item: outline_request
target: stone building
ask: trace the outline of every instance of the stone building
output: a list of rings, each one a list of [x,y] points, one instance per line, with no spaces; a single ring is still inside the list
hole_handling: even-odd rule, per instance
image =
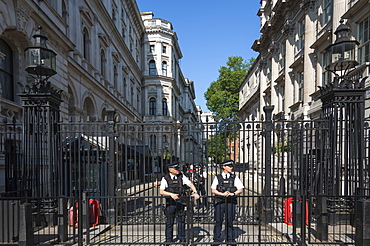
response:
[[[264,106],[273,105],[275,115],[290,118],[293,114],[296,118],[302,116],[306,119],[318,117],[321,111],[321,102],[319,98],[319,87],[327,85],[333,78],[332,74],[325,69],[331,61],[331,56],[326,49],[334,42],[336,37],[334,33],[342,20],[351,29],[350,37],[359,41],[357,56],[358,65],[350,75],[354,76],[358,75],[363,77],[368,75],[370,38],[369,34],[370,22],[370,6],[367,0],[267,0],[262,0],[258,15],[260,19],[260,30],[261,36],[254,43],[252,48],[259,53],[255,63],[248,73],[240,87],[240,96],[239,115],[242,120],[249,120],[253,117],[260,119]]]
[[[40,26],[47,39],[47,48],[56,53],[56,74],[48,79],[56,90],[62,91],[61,116],[62,120],[74,122],[93,122],[106,120],[108,111],[115,109],[115,119],[117,123],[173,122],[198,122],[200,108],[194,104],[195,97],[194,82],[184,77],[178,62],[182,57],[176,34],[170,22],[159,19],[153,19],[153,13],[140,13],[135,0],[117,0],[97,1],[79,0],[75,1],[61,0],[32,1],[26,0],[6,0],[0,2],[0,76],[1,88],[0,103],[1,107],[0,120],[22,122],[22,112],[21,101],[18,95],[20,88],[17,82],[31,86],[35,80],[26,72],[25,49],[34,45],[34,35]],[[4,186],[5,172],[4,163],[0,161],[0,186]]]
[[[258,57],[241,84],[239,90],[239,116],[242,121],[259,121],[265,119],[264,106],[274,106],[273,114],[276,118],[295,119],[300,118],[306,120],[320,118],[321,110],[320,88],[331,82],[334,77],[332,73],[325,69],[331,62],[331,54],[327,50],[336,40],[335,32],[341,23],[346,25],[351,29],[350,36],[351,40],[358,40],[357,60],[359,64],[350,72],[349,76],[356,77],[365,77],[369,75],[370,58],[369,54],[370,40],[369,32],[370,28],[370,6],[367,0],[262,0],[260,9],[257,14],[260,18],[260,36],[251,47],[259,53]],[[241,137],[241,142],[248,143],[250,139],[254,139],[251,144],[256,150],[249,153],[247,151],[240,154],[246,156],[253,155],[257,158],[259,150],[263,145],[260,135],[250,133]],[[285,146],[285,139],[278,139],[275,135],[274,145]],[[365,116],[369,115],[369,100],[365,100]],[[263,161],[258,160],[254,165],[261,167]],[[369,78],[365,84],[369,89]],[[370,95],[368,89],[366,99]]]

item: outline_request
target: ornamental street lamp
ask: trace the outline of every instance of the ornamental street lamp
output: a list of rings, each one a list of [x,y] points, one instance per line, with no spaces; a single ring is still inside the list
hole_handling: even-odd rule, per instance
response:
[[[25,58],[26,70],[30,76],[34,78],[32,86],[26,85],[19,83],[20,89],[19,95],[22,101],[23,113],[23,130],[24,134],[23,149],[27,150],[23,165],[25,169],[24,173],[25,177],[21,187],[26,190],[30,190],[32,196],[42,197],[51,196],[55,197],[61,194],[63,185],[54,181],[56,173],[62,176],[57,178],[66,184],[67,179],[65,174],[58,164],[58,155],[52,152],[60,148],[60,136],[58,123],[60,118],[60,105],[62,101],[61,96],[62,91],[52,86],[47,79],[56,74],[56,53],[46,47],[47,36],[43,33],[40,26],[33,36],[35,42],[34,46],[25,49]]]
[[[35,75],[39,82],[45,81],[50,77],[56,74],[56,53],[52,50],[48,49],[46,45],[47,38],[43,32],[41,26],[39,26],[37,31],[33,37],[35,40],[35,46],[26,48],[25,52],[26,66],[26,71],[31,75]]]
[[[330,209],[339,211],[346,206],[338,197],[343,196],[360,195],[359,191],[365,187],[364,178],[364,174],[368,173],[368,169],[365,165],[364,160],[365,140],[364,136],[365,86],[366,77],[353,73],[359,63],[356,60],[357,45],[360,43],[356,40],[351,40],[349,36],[350,28],[341,21],[335,32],[336,38],[335,42],[328,47],[327,51],[331,56],[331,63],[325,68],[335,74],[333,81],[320,88],[320,98],[322,102],[322,114],[327,126],[327,137],[323,137],[320,151],[323,153],[320,165],[323,167],[322,171],[316,173],[315,181],[312,185],[316,194],[323,194],[328,197],[319,198],[317,202],[318,213],[317,225],[318,233],[317,238],[324,241],[328,240],[328,221],[335,221],[339,220],[338,214],[326,212]],[[359,231],[365,231],[365,223],[359,225],[363,228]],[[356,245],[358,243],[356,230]],[[357,213],[361,215],[364,211]],[[359,243],[363,245],[367,243]],[[360,190],[355,190],[355,187]]]
[[[337,76],[341,77],[346,76],[349,70],[355,67],[359,63],[356,61],[355,54],[356,50],[359,43],[357,40],[351,40],[349,37],[350,29],[347,25],[343,24],[343,20],[341,19],[340,24],[334,33],[336,35],[336,39],[334,43],[328,47],[327,51],[331,56],[331,63],[325,69],[332,72]],[[340,72],[341,74],[336,73]]]

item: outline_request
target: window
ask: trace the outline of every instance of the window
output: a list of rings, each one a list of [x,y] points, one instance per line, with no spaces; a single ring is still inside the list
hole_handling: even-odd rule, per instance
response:
[[[299,22],[298,23],[298,33],[297,48],[299,52],[301,50],[304,49],[305,29],[305,21],[303,20]]]
[[[280,69],[281,69],[285,68],[286,64],[286,45],[285,40],[281,45],[281,49],[280,56],[281,54],[280,65]]]
[[[150,135],[150,147],[153,151],[154,150],[157,148],[157,139],[156,135]]]
[[[268,67],[267,76],[266,74],[268,81],[268,83],[271,83],[272,77],[272,60],[270,57],[268,60],[267,69]]]
[[[162,47],[162,53],[165,54],[166,52],[166,46],[164,44]]]
[[[2,39],[0,39],[0,80],[2,92],[2,97],[9,100],[14,100],[14,92],[13,85],[14,87],[13,74],[13,54],[12,50],[8,44]]]
[[[149,75],[156,75],[156,65],[154,60],[151,60],[149,63]]]
[[[359,60],[360,64],[370,61],[370,16],[369,16],[359,24],[359,37],[358,39],[360,44],[359,45]]]
[[[163,76],[167,76],[167,62],[163,61],[162,64],[162,74]]]
[[[299,72],[297,77],[298,91],[298,101],[303,101],[303,95],[304,79],[304,75],[303,71],[301,72]]]
[[[117,91],[118,87],[118,76],[117,65],[114,65],[113,70],[114,77],[113,84],[114,82],[114,87]]]
[[[165,135],[163,135],[162,140],[162,148],[165,149],[167,148],[167,136]]]
[[[280,106],[279,109],[280,113],[282,111],[286,111],[284,110],[285,108],[285,84],[281,84],[279,87],[280,100],[281,104],[278,106]]]
[[[123,27],[121,33],[122,38],[124,39],[126,36],[125,31],[125,27]],[[123,25],[124,25],[124,24],[123,23]]]
[[[330,55],[326,52],[322,54],[322,86],[324,86],[330,83],[331,81],[331,72],[327,70],[326,69],[326,68],[330,62]]]
[[[115,21],[116,21],[116,13],[115,9],[112,8],[112,20]]]
[[[156,100],[153,96],[151,99],[150,97],[149,104],[149,115],[156,115]]]
[[[323,26],[331,20],[332,14],[332,0],[323,0],[322,21],[322,26]]]
[[[155,46],[154,45],[150,45],[150,51],[149,49],[150,53],[154,53],[155,51]]]
[[[83,33],[83,55],[85,59],[85,60],[89,61],[90,55],[90,41],[89,34],[86,28],[84,28]]]
[[[123,80],[123,88],[122,95],[123,93],[125,100],[126,98],[127,84],[126,78],[124,75]]]
[[[101,75],[104,77],[105,75],[105,62],[106,64],[105,54],[103,50],[102,49],[100,56],[101,59],[100,64],[101,67],[100,68]]]
[[[62,18],[65,23],[67,23],[68,13],[67,8],[64,0],[62,3]]]
[[[167,116],[168,115],[168,111],[167,100],[168,99],[164,98],[162,100],[162,112],[164,116]]]

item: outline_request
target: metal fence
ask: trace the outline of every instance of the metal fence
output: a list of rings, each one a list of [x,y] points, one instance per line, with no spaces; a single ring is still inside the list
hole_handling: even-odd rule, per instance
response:
[[[207,207],[199,208],[196,201],[187,207],[187,243],[192,244],[208,244],[212,241],[214,220],[213,196],[210,191],[211,181],[222,171],[216,164],[225,159],[235,159],[235,173],[240,177],[246,188],[238,199],[237,216],[235,224],[238,244],[300,244],[304,242],[319,244],[354,244],[360,232],[356,232],[355,206],[366,206],[369,172],[369,133],[368,120],[364,121],[361,163],[359,162],[357,138],[352,139],[345,127],[339,128],[334,142],[328,120],[312,120],[273,118],[267,113],[264,121],[228,122],[137,124],[130,123],[100,122],[85,123],[69,122],[58,122],[56,143],[52,146],[54,163],[50,166],[44,161],[37,162],[46,157],[50,151],[47,144],[40,144],[42,156],[28,155],[23,143],[22,126],[5,122],[0,128],[0,148],[5,168],[6,193],[0,198],[1,218],[0,243],[57,244],[99,244],[156,245],[164,242],[164,226],[165,216],[162,209],[165,199],[158,194],[158,186],[168,163],[179,161],[184,174],[192,178],[195,173],[194,164],[200,164],[207,175],[204,185],[206,191],[202,198]],[[369,227],[364,220],[358,227]],[[41,130],[37,133],[47,135],[47,130]],[[21,233],[24,228],[27,233]]]

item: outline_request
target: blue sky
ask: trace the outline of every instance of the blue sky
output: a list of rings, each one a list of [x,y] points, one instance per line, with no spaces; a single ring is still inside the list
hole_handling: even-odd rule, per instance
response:
[[[203,112],[209,111],[206,106],[206,101],[204,98],[204,94],[210,84],[218,78],[220,67],[225,65],[229,56],[241,56],[246,60],[259,55],[250,48],[254,41],[259,38],[259,17],[256,15],[260,7],[260,0],[233,0],[229,1],[217,0],[136,0],[140,11],[153,11],[155,18],[160,18],[171,22],[178,37],[183,57],[180,61],[180,66],[182,70],[184,77],[194,81],[196,93],[196,104],[201,106]]]

